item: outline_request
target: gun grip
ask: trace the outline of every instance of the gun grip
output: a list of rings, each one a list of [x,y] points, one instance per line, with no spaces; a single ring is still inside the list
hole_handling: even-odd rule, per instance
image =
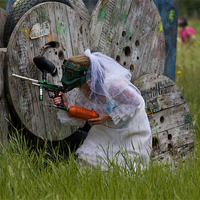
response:
[[[64,107],[64,102],[62,98],[63,97],[59,95],[59,91],[54,91],[55,97],[53,98],[60,97],[61,97],[61,101],[59,105],[56,106],[58,107]]]

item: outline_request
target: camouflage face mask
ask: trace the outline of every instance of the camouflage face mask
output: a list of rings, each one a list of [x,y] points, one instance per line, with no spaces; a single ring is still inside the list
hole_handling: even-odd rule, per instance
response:
[[[67,63],[63,65],[64,69],[64,73],[61,80],[64,88],[68,90],[69,91],[73,89],[78,86],[82,85],[82,84],[86,83],[86,77],[88,69],[88,68],[81,66],[80,67],[76,66],[69,62],[67,62]]]

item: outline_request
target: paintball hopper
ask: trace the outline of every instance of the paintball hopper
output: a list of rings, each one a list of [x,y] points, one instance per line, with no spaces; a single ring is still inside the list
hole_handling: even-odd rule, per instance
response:
[[[66,91],[69,91],[73,89],[78,86],[82,85],[82,84],[86,83],[86,77],[88,69],[88,68],[81,66],[76,66],[69,62],[67,62],[67,63],[63,65],[64,73],[61,80],[62,83],[64,88],[68,90]]]
[[[33,59],[33,60],[38,69],[44,74],[49,73],[53,76],[55,76],[57,73],[57,69],[53,63],[45,58],[44,56],[38,56],[34,58]]]

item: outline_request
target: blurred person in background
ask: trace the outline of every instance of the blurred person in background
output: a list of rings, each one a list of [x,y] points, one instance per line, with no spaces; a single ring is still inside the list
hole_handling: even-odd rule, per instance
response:
[[[186,19],[182,17],[178,19],[178,24],[180,28],[181,28],[179,34],[180,32],[180,35],[182,43],[187,44],[188,44],[192,43],[195,39],[196,38],[195,35],[195,30],[192,28],[188,26],[188,23]]]

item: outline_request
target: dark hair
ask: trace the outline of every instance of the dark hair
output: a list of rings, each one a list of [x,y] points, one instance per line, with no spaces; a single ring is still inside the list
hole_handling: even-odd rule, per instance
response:
[[[188,25],[186,18],[182,17],[180,18],[181,22],[178,24],[180,27],[184,27]]]

